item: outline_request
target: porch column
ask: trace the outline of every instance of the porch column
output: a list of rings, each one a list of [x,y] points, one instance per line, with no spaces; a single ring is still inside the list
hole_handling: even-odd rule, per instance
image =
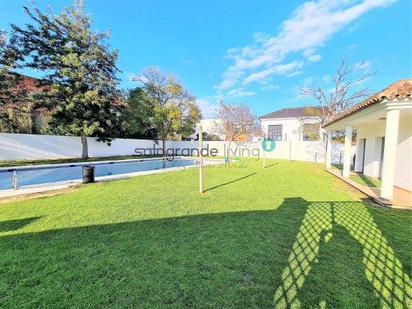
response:
[[[381,193],[381,197],[392,201],[393,195],[395,173],[395,168],[397,148],[398,139],[399,123],[399,119],[400,111],[395,109],[387,111],[385,130],[385,136],[384,153],[382,175]]]
[[[326,169],[330,169],[331,168],[331,164],[332,146],[332,131],[328,131],[327,134],[326,154],[325,159],[325,165]]]
[[[351,125],[347,125],[345,129],[345,139],[344,150],[343,175],[341,176],[348,178],[350,175],[351,154],[352,142],[352,127]]]
[[[365,149],[363,149],[364,143],[363,145],[364,139],[359,138],[359,131],[356,143],[356,154],[354,170],[356,172],[362,172],[363,158],[363,156]]]

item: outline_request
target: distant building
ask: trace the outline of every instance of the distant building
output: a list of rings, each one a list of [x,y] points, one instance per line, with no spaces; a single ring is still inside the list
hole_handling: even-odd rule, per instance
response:
[[[207,133],[208,135],[212,135],[216,136],[221,140],[225,140],[225,137],[223,133],[222,135],[221,128],[220,129],[221,123],[222,123],[220,119],[202,119],[198,124],[195,129],[195,133],[188,138],[192,140],[195,140],[197,139],[199,128],[199,124],[200,126],[201,124],[203,133]]]
[[[269,113],[259,117],[261,124],[263,135],[268,138],[271,138],[277,141],[308,141],[319,140],[321,133],[320,123],[321,107],[309,107],[283,108],[279,110]]]
[[[31,127],[26,129],[27,132],[19,132],[22,133],[42,133],[42,130],[46,127],[50,117],[51,109],[43,106],[37,106],[36,102],[31,98],[35,95],[48,93],[51,88],[51,84],[49,81],[28,76],[16,73],[11,73],[16,76],[17,85],[12,89],[11,93],[24,93],[27,97],[27,101],[21,101],[16,103],[11,100],[9,104],[5,104],[2,108],[4,110],[11,109],[9,110],[19,111],[17,116],[21,119],[30,117]],[[121,98],[112,102],[112,106],[121,106],[125,103]],[[7,98],[2,97],[1,99],[7,102]]]
[[[15,111],[10,115],[15,115],[17,110],[18,116],[16,117],[26,118],[31,125],[24,129],[29,133],[40,133],[47,123],[47,118],[50,112],[44,107],[39,107],[35,106],[33,99],[29,99],[34,95],[44,93],[50,91],[50,82],[43,80],[16,73],[13,73],[16,79],[16,85],[10,92],[16,94],[16,96],[21,95],[25,98],[27,97],[27,101],[22,101],[14,102],[11,98],[9,104],[7,98],[1,97],[2,101],[6,101],[6,104],[2,106],[3,110]],[[20,108],[24,106],[24,109]]]
[[[205,132],[211,135],[215,135],[220,137],[223,141],[225,137],[224,134],[222,134],[220,127],[222,123],[223,122],[219,119],[202,119],[200,122],[203,132]]]

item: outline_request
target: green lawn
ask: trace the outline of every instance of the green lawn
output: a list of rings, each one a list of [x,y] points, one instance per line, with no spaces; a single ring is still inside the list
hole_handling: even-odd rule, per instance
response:
[[[364,186],[371,187],[376,187],[380,188],[381,184],[381,183],[380,179],[371,177],[363,174],[362,173],[358,173],[352,172],[350,176],[350,179]],[[334,164],[333,163],[332,168],[333,169],[343,170],[343,164]]]
[[[358,173],[351,175],[349,178],[360,184],[369,187],[379,187],[380,189],[381,183],[380,179],[375,178],[359,173]]]
[[[0,304],[4,307],[184,307],[240,307],[244,308],[284,306],[319,307],[411,307],[412,212],[380,208],[355,198],[354,191],[317,165],[303,162],[267,161],[268,167],[263,171],[261,162],[250,160],[230,167],[219,166],[205,169],[206,194],[197,193],[197,170],[193,169],[138,177],[119,181],[100,183],[81,187],[70,193],[0,205]]]

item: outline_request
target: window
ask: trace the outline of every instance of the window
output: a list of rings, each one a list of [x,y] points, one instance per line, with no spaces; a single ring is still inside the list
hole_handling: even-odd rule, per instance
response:
[[[304,124],[303,127],[303,140],[306,141],[315,141],[319,140],[319,133],[320,125],[318,124]]]
[[[283,126],[281,125],[269,125],[268,128],[267,137],[276,141],[280,141],[282,140],[282,136]]]

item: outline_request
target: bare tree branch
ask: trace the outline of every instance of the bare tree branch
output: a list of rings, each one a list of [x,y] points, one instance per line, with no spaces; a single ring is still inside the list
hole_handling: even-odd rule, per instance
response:
[[[226,139],[227,140],[231,141],[235,140],[243,135],[259,134],[261,130],[257,117],[254,116],[250,107],[246,105],[232,104],[226,104],[221,100],[220,105],[218,112],[218,117],[220,121],[217,125],[220,133],[225,135]]]
[[[345,60],[343,60],[339,65],[333,78],[334,86],[327,96],[327,91],[319,87],[302,88],[300,92],[303,95],[308,96],[313,98],[321,108],[321,123],[324,123],[336,116],[339,113],[351,107],[358,102],[372,94],[369,88],[358,88],[367,80],[377,73],[374,71],[365,70],[367,66],[367,62],[363,62],[351,65],[347,64]],[[354,76],[356,74],[361,74],[358,77]],[[364,70],[363,72],[359,71]]]

